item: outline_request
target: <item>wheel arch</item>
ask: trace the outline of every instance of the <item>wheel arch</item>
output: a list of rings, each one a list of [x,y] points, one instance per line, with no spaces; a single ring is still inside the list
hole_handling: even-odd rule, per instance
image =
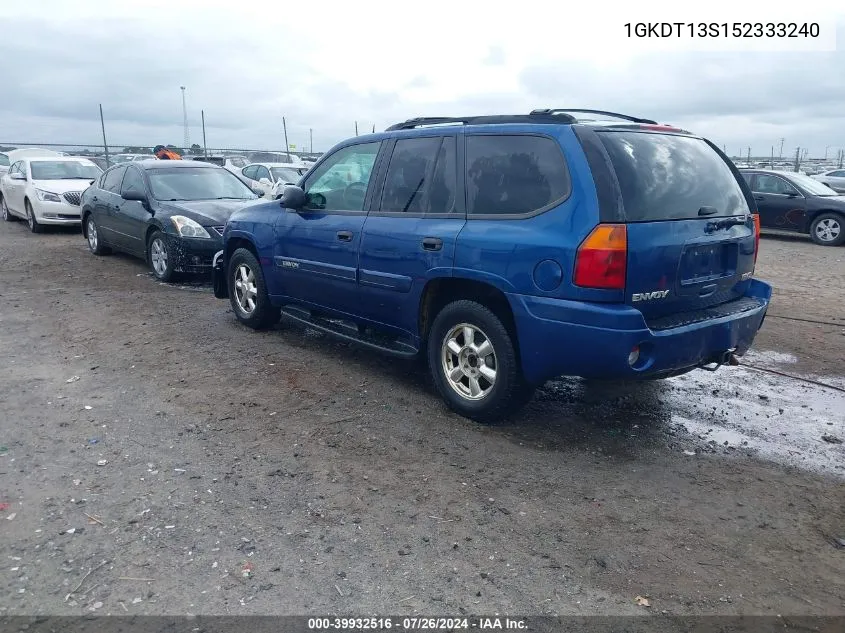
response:
[[[418,335],[423,345],[427,339],[432,324],[436,316],[445,305],[458,300],[467,300],[474,301],[488,308],[501,319],[512,338],[518,353],[519,345],[515,320],[510,303],[502,290],[491,283],[474,279],[450,277],[438,277],[428,281],[424,287],[421,296],[418,315]]]
[[[812,226],[818,216],[825,214],[834,214],[845,220],[845,210],[833,208],[823,208],[807,212],[806,220],[805,232],[810,233],[812,229]]]

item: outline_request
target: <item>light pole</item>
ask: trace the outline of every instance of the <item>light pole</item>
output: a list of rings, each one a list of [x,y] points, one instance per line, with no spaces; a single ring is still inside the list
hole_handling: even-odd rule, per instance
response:
[[[187,151],[190,147],[189,129],[188,124],[186,104],[186,93],[185,95],[186,87],[184,86],[180,86],[182,94],[183,116],[183,130],[184,134],[183,139],[183,143],[184,151]]]
[[[827,146],[825,147],[825,151],[824,160],[826,161],[828,157],[828,151],[830,147],[831,146]]]

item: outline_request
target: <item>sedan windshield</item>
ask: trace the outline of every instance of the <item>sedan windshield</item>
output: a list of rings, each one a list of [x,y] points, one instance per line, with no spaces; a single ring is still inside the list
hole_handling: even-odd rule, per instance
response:
[[[95,165],[72,161],[33,161],[30,165],[31,172],[33,180],[85,179],[89,180],[97,178],[103,171]]]
[[[148,171],[153,197],[158,200],[167,201],[180,201],[222,199],[253,199],[257,197],[252,190],[230,172],[220,168],[187,167],[185,168],[155,169]]]
[[[789,179],[812,195],[821,196],[835,196],[839,195],[836,191],[824,184],[808,176],[793,173],[789,175]]]
[[[300,175],[296,170],[288,168],[278,167],[271,168],[271,172],[275,180],[284,182],[285,183],[296,183],[299,181]]]

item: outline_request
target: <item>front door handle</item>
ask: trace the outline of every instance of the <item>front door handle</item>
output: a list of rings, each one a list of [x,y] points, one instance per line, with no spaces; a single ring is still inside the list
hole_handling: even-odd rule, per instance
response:
[[[427,237],[422,240],[422,246],[424,250],[431,251],[438,251],[442,249],[443,243],[441,239],[432,237]]]
[[[337,231],[337,240],[345,242],[351,242],[353,237],[353,233],[349,231]]]

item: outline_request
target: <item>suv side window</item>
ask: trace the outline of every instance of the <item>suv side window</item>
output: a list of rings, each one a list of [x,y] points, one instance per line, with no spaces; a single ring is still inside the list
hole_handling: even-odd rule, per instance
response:
[[[467,215],[523,215],[539,211],[561,202],[570,194],[571,186],[568,170],[558,143],[551,138],[528,135],[477,135],[467,137],[466,154],[467,178]]]
[[[759,193],[785,195],[798,194],[798,191],[789,183],[780,177],[768,174],[757,174],[754,192]]]
[[[366,194],[372,174],[374,164],[380,148],[381,142],[371,142],[348,146],[340,149],[323,161],[319,167],[310,174],[304,185],[308,200],[305,208],[324,211],[363,211]]]
[[[401,139],[396,142],[389,164],[379,210],[383,212],[400,212],[417,214],[450,213],[454,209],[457,184],[456,161],[456,144],[454,136]]]
[[[102,189],[115,193],[119,193],[121,183],[126,167],[121,165],[113,168],[105,173],[103,179],[103,184]]]
[[[145,193],[146,189],[144,184],[143,177],[138,169],[132,168],[128,168],[122,182],[121,193],[125,193],[129,191],[134,191],[142,193]]]

